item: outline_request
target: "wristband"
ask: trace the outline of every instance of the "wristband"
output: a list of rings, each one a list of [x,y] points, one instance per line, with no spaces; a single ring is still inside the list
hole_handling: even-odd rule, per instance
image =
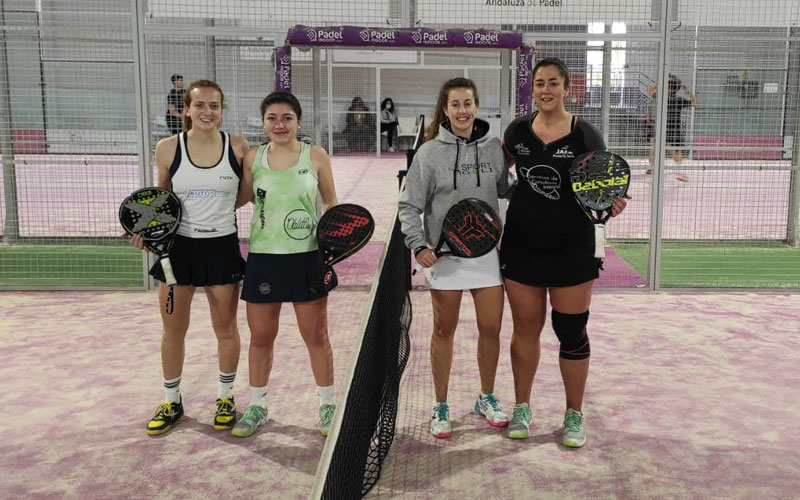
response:
[[[414,256],[416,257],[424,250],[429,248],[426,246],[419,246],[421,247],[417,247],[414,251]]]

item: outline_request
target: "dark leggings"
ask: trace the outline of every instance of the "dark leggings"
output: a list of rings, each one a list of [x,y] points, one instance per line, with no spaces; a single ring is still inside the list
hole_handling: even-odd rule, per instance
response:
[[[387,137],[388,146],[391,147],[393,146],[393,138],[396,136],[398,123],[396,122],[385,123],[381,122],[381,133],[388,130]]]

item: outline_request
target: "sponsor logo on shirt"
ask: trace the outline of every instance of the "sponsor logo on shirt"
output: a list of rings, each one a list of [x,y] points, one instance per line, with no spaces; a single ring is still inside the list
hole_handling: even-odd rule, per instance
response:
[[[287,214],[284,221],[284,228],[287,235],[291,238],[297,240],[303,240],[308,238],[313,233],[314,227],[314,223],[310,214],[302,209],[296,209]]]
[[[210,189],[199,189],[197,190],[190,190],[186,193],[187,198],[207,199],[214,198],[227,198],[232,194],[226,191],[221,191]]]
[[[551,200],[559,200],[560,196],[559,189],[561,185],[561,177],[558,171],[549,165],[538,165],[531,167],[523,167],[519,169],[520,174],[528,183],[535,192]]]
[[[475,174],[480,167],[480,173],[489,173],[494,171],[490,163],[486,162],[481,162],[477,164],[475,163],[462,163],[458,165],[457,170],[458,175],[468,175]]]
[[[525,156],[530,155],[530,149],[523,144],[519,143],[513,146],[516,152],[516,155],[521,155]]]
[[[554,158],[567,158],[571,159],[575,157],[574,153],[570,151],[569,146],[563,146],[557,150],[552,156]]]
[[[307,168],[303,168],[298,171],[298,175],[306,175],[308,173],[308,169]]]
[[[220,178],[218,179],[223,180],[232,180],[235,178],[232,176],[226,175],[222,175],[218,177]]]

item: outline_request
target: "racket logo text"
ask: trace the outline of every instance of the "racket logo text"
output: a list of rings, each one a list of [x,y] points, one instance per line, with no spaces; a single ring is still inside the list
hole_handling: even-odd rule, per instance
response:
[[[629,174],[624,174],[624,175],[607,179],[572,182],[572,188],[574,192],[588,191],[593,190],[622,186],[629,184]]]

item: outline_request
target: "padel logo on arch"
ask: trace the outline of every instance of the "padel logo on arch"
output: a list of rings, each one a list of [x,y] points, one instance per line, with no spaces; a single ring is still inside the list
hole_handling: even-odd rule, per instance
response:
[[[313,233],[314,227],[314,223],[309,213],[302,209],[297,209],[286,215],[284,222],[284,230],[289,237],[296,240],[305,240]]]
[[[363,42],[374,43],[393,44],[395,41],[395,34],[393,30],[384,30],[366,29],[359,32],[359,36]]]
[[[344,37],[343,29],[340,27],[338,28],[323,28],[317,29],[311,28],[306,30],[306,34],[310,42],[323,44],[326,43],[335,43],[343,41]]]

